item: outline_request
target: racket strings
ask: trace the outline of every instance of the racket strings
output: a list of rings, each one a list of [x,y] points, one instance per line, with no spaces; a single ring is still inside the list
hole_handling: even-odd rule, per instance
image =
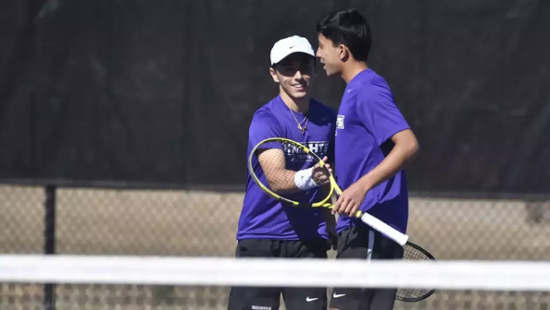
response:
[[[430,290],[426,289],[399,289],[397,295],[398,293],[398,299],[399,297],[402,301],[404,299],[413,300],[421,298],[426,294],[430,292]]]
[[[428,296],[434,291],[430,289],[423,289],[407,288],[405,289],[399,289],[397,293],[397,299],[404,301],[413,301],[425,299]],[[434,259],[422,251],[410,245],[406,245],[404,248],[404,253],[403,260],[412,260],[417,261],[426,260],[430,260]]]
[[[431,260],[431,258],[429,257],[423,252],[411,246],[405,246],[404,249],[404,259],[411,260]]]

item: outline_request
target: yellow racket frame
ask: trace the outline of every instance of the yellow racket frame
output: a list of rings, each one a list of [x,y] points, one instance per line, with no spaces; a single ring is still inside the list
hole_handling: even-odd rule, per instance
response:
[[[251,151],[248,160],[248,166],[249,174],[257,185],[267,194],[273,198],[290,204],[297,207],[304,204],[287,198],[286,198],[272,191],[261,182],[254,172],[252,164],[253,157],[254,157],[258,148],[264,144],[271,142],[282,142],[294,145],[302,149],[307,154],[313,157],[322,168],[326,165],[318,155],[310,151],[307,147],[300,143],[290,139],[284,138],[276,137],[265,139],[258,143]],[[323,200],[307,205],[313,207],[321,207],[330,208],[334,205],[328,200],[333,196],[335,189],[340,196],[341,192],[332,174],[329,172],[330,191]]]
[[[249,174],[257,185],[267,194],[277,200],[286,202],[297,207],[304,205],[304,204],[281,196],[272,191],[260,182],[259,178],[255,174],[252,164],[252,160],[258,148],[262,145],[269,142],[285,142],[296,146],[302,149],[307,154],[311,155],[322,168],[325,164],[319,156],[311,151],[305,146],[300,143],[290,139],[277,137],[265,139],[260,142],[252,149],[248,159],[248,164]],[[408,236],[376,218],[366,212],[359,210],[355,213],[355,217],[359,218],[365,223],[376,230],[384,234],[401,245],[404,246],[411,244],[408,240]],[[321,201],[306,205],[312,207],[322,207],[331,209],[335,206],[330,200],[335,193],[341,197],[342,191],[336,182],[329,170],[329,176],[330,190],[326,197]]]

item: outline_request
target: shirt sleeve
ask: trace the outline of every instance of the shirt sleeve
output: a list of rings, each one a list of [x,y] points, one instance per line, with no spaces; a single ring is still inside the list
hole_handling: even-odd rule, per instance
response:
[[[252,145],[256,145],[265,139],[279,137],[284,137],[282,130],[282,128],[276,118],[270,113],[266,111],[258,111],[253,117],[251,124],[249,128],[249,140]],[[268,143],[262,148],[282,148],[275,143],[274,143]]]
[[[393,95],[389,87],[385,81],[381,80],[371,84],[369,90],[358,95],[356,103],[357,113],[362,123],[374,137],[378,145],[380,146],[398,132],[411,128],[399,110],[394,101]]]

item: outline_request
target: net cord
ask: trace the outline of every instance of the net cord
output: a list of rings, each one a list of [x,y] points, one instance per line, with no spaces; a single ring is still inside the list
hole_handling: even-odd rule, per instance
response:
[[[518,261],[438,261],[434,262],[420,261],[386,261],[378,260],[367,262],[363,260],[275,259],[258,259],[214,257],[167,257],[145,256],[84,256],[62,255],[0,255],[0,282],[13,283],[109,284],[219,286],[271,286],[300,287],[304,286],[329,287],[424,288],[443,290],[493,290],[520,291],[550,291],[550,262]]]

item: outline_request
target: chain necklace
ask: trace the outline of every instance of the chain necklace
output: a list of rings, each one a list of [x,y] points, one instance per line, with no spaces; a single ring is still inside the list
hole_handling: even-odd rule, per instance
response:
[[[286,106],[290,109],[289,110],[297,124],[297,128],[303,133],[301,134],[305,134],[305,131],[307,127],[308,121],[308,119],[305,115],[304,118],[302,121],[303,122],[299,122],[294,114],[294,113],[290,107]],[[304,124],[304,126],[301,125]]]

